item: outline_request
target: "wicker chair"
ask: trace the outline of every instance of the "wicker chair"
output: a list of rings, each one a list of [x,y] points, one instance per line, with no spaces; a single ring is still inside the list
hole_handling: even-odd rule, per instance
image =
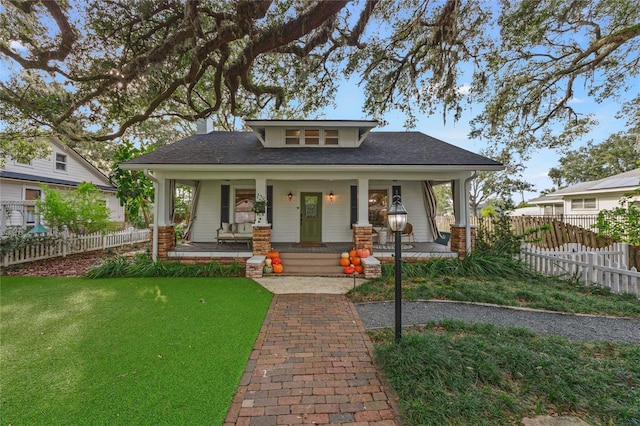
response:
[[[415,236],[413,232],[413,227],[411,223],[407,223],[404,230],[402,232],[402,237],[408,237],[408,241],[411,242],[416,242]],[[395,241],[395,233],[390,231],[389,230],[390,239],[391,241]]]

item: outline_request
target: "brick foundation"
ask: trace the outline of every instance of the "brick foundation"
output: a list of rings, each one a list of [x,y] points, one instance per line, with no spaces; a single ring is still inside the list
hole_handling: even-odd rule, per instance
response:
[[[466,228],[463,226],[451,225],[451,231],[450,242],[451,250],[458,253],[461,260],[466,256]],[[474,251],[475,248],[476,230],[474,226],[471,226],[471,251]]]
[[[371,225],[363,226],[353,225],[353,240],[354,248],[358,249],[363,248],[369,249],[373,254],[373,247],[372,234],[373,228]]]
[[[253,255],[266,255],[271,248],[271,225],[253,225]]]
[[[168,252],[174,250],[175,246],[175,230],[173,224],[168,226],[158,226],[158,260],[166,260],[168,257]],[[153,227],[151,227],[151,242],[153,248]]]

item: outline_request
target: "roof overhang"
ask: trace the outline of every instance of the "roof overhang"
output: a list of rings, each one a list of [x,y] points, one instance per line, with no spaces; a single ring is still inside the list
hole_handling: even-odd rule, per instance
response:
[[[404,173],[411,172],[433,172],[496,171],[503,170],[505,166],[479,165],[389,165],[377,164],[357,165],[353,164],[339,165],[313,165],[309,164],[283,165],[266,165],[246,164],[240,165],[220,164],[140,164],[121,163],[120,168],[124,170],[148,170],[162,172],[194,172],[253,171],[267,172],[272,171],[296,171],[313,172],[366,171],[376,171],[394,172],[400,176]]]

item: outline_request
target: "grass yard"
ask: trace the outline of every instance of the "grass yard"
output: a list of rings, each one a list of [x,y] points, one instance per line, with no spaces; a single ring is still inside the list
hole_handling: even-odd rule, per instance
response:
[[[525,329],[501,328],[491,325],[471,325],[453,321],[443,321],[404,330],[401,345],[394,344],[394,331],[387,329],[370,333],[376,349],[376,358],[397,396],[406,425],[505,425],[520,424],[521,418],[539,415],[574,415],[594,425],[640,425],[640,346],[636,344],[575,343],[559,337],[543,337]],[[512,260],[469,256],[465,261],[437,261],[405,265],[403,269],[403,296],[404,300],[431,299],[492,303],[497,305],[518,306],[565,312],[598,314],[640,318],[640,301],[634,295],[617,295],[601,289],[585,289],[581,284],[556,280],[530,273]],[[383,277],[363,284],[348,294],[353,302],[394,300],[394,281],[392,268],[383,264]]]
[[[445,321],[405,331],[401,345],[394,344],[393,330],[385,330],[371,333],[376,349],[376,358],[399,398],[402,414],[407,425],[516,425],[524,417],[533,417],[537,415],[575,415],[594,425],[640,425],[640,390],[636,381],[640,376],[640,346],[633,344],[573,343],[559,337],[541,337],[527,330],[498,328],[491,325],[466,325],[460,322]]]
[[[442,276],[433,278],[415,277],[403,277],[403,300],[434,299],[490,303],[508,306],[516,306],[572,313],[583,313],[640,318],[640,300],[633,295],[617,295],[601,289],[586,289],[582,286],[545,277],[527,278],[514,278],[506,279],[499,276],[459,277]],[[349,298],[354,302],[394,300],[394,278],[379,278],[365,283],[349,293]]]
[[[271,300],[272,294],[249,279],[239,278],[131,278],[109,279],[1,277],[1,337],[0,356],[2,381],[0,415],[2,424],[150,424],[222,424]]]

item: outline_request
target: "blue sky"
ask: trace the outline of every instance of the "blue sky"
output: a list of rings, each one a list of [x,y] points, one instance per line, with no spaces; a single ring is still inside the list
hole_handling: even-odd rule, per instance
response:
[[[486,146],[481,140],[468,138],[470,130],[469,121],[477,114],[481,112],[482,105],[473,105],[470,110],[465,111],[460,120],[456,122],[451,117],[444,123],[441,113],[432,116],[418,115],[416,130],[473,152],[478,152]],[[577,91],[575,98],[572,102],[572,106],[582,114],[594,114],[599,124],[585,137],[575,141],[570,148],[575,149],[586,144],[590,140],[599,143],[607,139],[609,135],[626,129],[626,121],[614,118],[616,114],[620,109],[620,104],[613,100],[599,104],[588,98],[586,94]],[[364,93],[362,88],[357,85],[357,80],[342,81],[336,96],[336,108],[328,108],[324,110],[324,118],[347,119],[371,119],[361,111],[364,104]],[[549,149],[536,151],[525,165],[524,179],[535,185],[536,189],[532,192],[524,192],[525,200],[537,197],[540,191],[551,188],[553,185],[548,176],[549,169],[559,165],[559,160],[562,154],[555,151]],[[398,112],[392,112],[385,115],[388,125],[378,130],[399,131],[407,130],[403,127],[405,120],[404,114]],[[514,202],[521,202],[521,194],[514,194]]]

